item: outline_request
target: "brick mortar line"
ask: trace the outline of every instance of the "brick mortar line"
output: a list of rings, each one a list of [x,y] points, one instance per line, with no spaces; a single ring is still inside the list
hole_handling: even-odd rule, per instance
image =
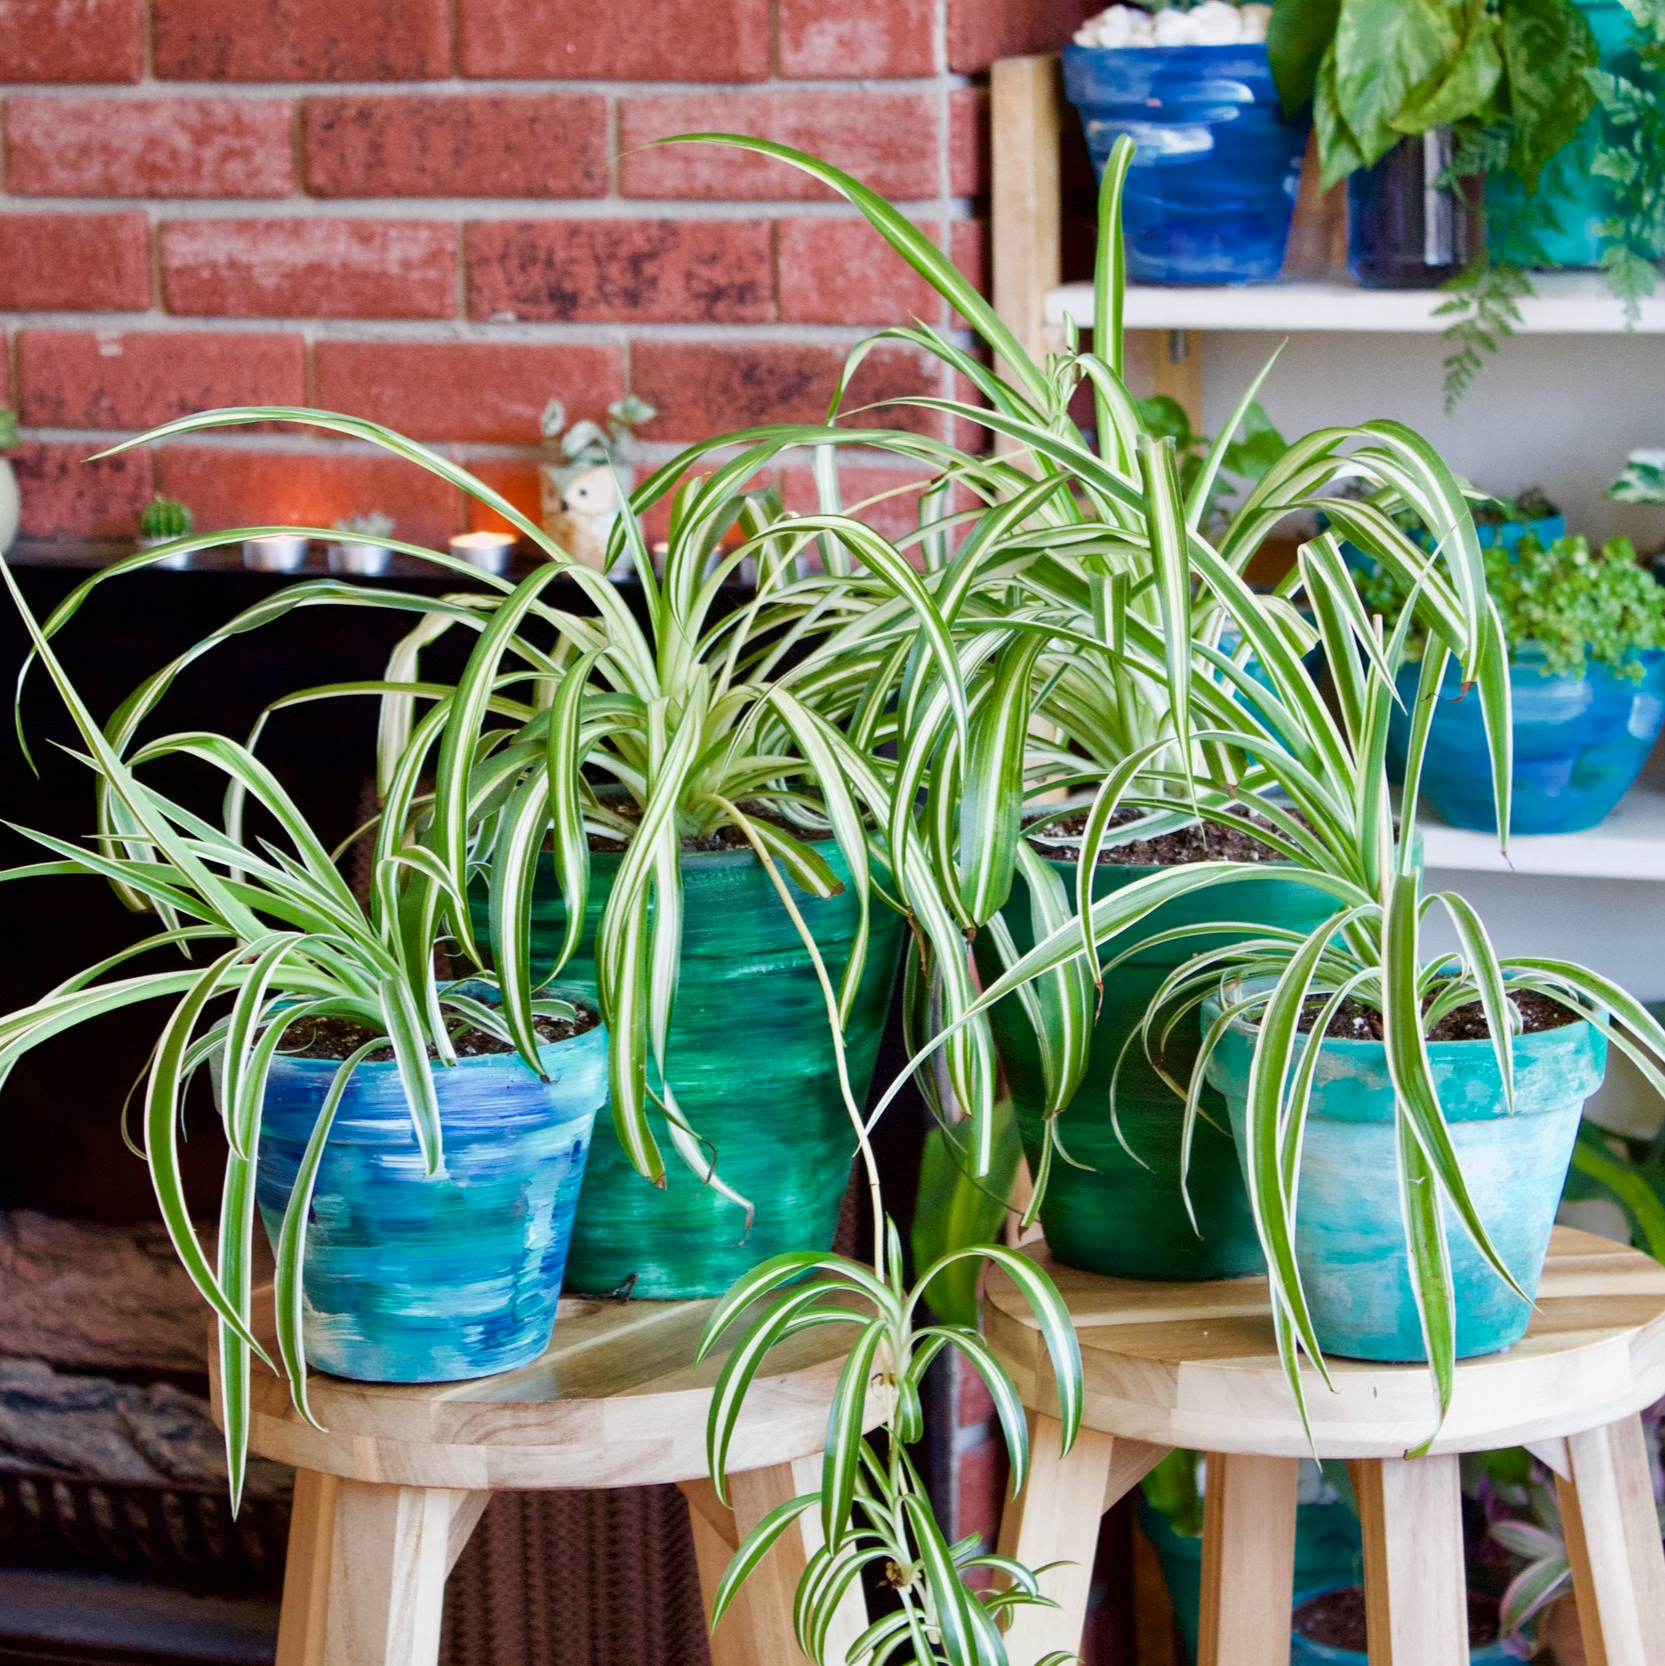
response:
[[[390,220],[592,219],[596,220],[655,219],[696,222],[790,218],[861,219],[860,211],[842,201],[771,199],[753,201],[724,199],[641,199],[620,197],[530,198],[455,197],[320,197],[300,194],[279,198],[53,196],[0,192],[0,207],[21,214],[77,214],[148,213],[154,223],[163,220],[376,218]],[[942,219],[942,197],[897,200],[893,205],[912,218]],[[951,219],[976,220],[974,197],[950,197]]]
[[[223,317],[167,314],[154,309],[143,312],[0,311],[0,329],[11,332],[27,330],[80,330],[112,334],[169,331],[236,334],[300,333],[311,343],[346,341],[394,346],[472,344],[624,345],[633,340],[700,345],[739,343],[850,347],[888,327],[880,323],[863,326],[782,322],[691,322],[418,320]],[[960,346],[973,344],[968,330],[945,331]]]
[[[952,71],[893,78],[797,78],[773,76],[765,80],[738,83],[536,78],[473,78],[455,76],[425,80],[269,82],[146,79],[136,83],[62,82],[0,84],[0,97],[34,96],[130,99],[181,98],[245,100],[302,97],[477,93],[496,97],[518,93],[533,96],[560,94],[644,99],[665,96],[829,94],[843,92],[908,94],[934,91],[941,83],[958,88],[977,84],[975,76]]]
[[[202,446],[232,454],[270,455],[276,453],[298,457],[393,455],[367,442],[280,430],[263,434],[205,431],[176,436],[144,450],[151,454],[172,445]],[[518,445],[513,443],[430,439],[421,441],[455,461],[548,462],[549,454],[535,442]],[[91,454],[135,437],[144,430],[51,428],[19,426],[19,437],[26,443],[86,446]],[[893,472],[905,479],[922,478],[922,465],[880,449],[848,448],[841,459],[856,467]],[[639,441],[632,448],[631,461],[654,468],[685,453],[691,441]],[[739,454],[738,448],[718,446],[704,455],[719,462]],[[795,466],[808,466],[807,459],[798,459],[795,452],[785,454]]]

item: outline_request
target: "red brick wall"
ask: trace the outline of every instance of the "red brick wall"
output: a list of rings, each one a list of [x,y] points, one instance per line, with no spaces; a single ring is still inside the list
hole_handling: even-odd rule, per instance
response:
[[[20,409],[25,532],[37,536],[125,536],[153,488],[187,497],[205,525],[388,509],[408,534],[435,539],[461,523],[462,504],[406,467],[288,430],[205,437],[87,467],[82,459],[115,437],[207,405],[301,401],[365,414],[444,447],[528,506],[535,500],[536,418],[553,395],[579,417],[632,390],[661,410],[645,437],[648,460],[719,427],[820,416],[845,348],[868,327],[939,312],[899,260],[842,205],[789,168],[718,148],[640,150],[646,139],[717,127],[767,134],[832,157],[902,204],[964,263],[980,264],[985,102],[976,77],[998,53],[1053,45],[1088,7],[1075,0],[657,0],[591,6],[553,0],[0,0],[0,393]],[[892,348],[871,360],[857,396],[942,389],[909,352]]]

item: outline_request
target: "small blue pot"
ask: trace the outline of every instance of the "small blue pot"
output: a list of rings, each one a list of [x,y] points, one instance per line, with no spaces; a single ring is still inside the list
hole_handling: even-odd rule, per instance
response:
[[[1319,1343],[1328,1354],[1379,1361],[1408,1362],[1427,1358],[1413,1295],[1398,1194],[1394,1095],[1381,1042],[1328,1040],[1318,1067],[1301,1154],[1296,1231],[1296,1256]],[[1515,1038],[1515,1104],[1513,1116],[1505,1111],[1500,1074],[1489,1041],[1429,1043],[1435,1087],[1471,1197],[1498,1251],[1522,1289],[1535,1294],[1585,1100],[1601,1085],[1608,1039],[1595,1025],[1580,1022]],[[1521,1338],[1532,1311],[1490,1268],[1447,1202],[1444,1207],[1457,1309],[1456,1344],[1459,1358],[1498,1352]],[[1240,1159],[1244,1156],[1248,1080],[1254,1047],[1253,1032],[1233,1025],[1209,1060],[1207,1078],[1227,1099]],[[1220,1009],[1212,999],[1204,1008],[1205,1028]]]
[[[1128,273],[1135,282],[1162,284],[1234,284],[1275,279],[1283,262],[1306,142],[1307,120],[1284,117],[1264,44],[1130,48],[1071,46],[1062,49],[1066,95],[1078,110],[1095,173],[1101,174],[1116,138],[1126,133],[1137,145],[1123,196],[1123,227]]]
[[[1362,1652],[1313,1641],[1296,1633],[1292,1635],[1291,1666],[1368,1666],[1368,1655]],[[1471,1649],[1467,1657],[1474,1666],[1489,1666],[1493,1663],[1509,1662],[1518,1664],[1518,1658],[1498,1640],[1490,1644]],[[1327,1594],[1327,1591],[1308,1591],[1301,1600]]]
[[[539,1050],[545,1082],[512,1053],[472,1057],[435,1072],[443,1137],[443,1159],[436,1175],[427,1176],[394,1062],[360,1064],[339,1105],[319,1170],[306,1237],[303,1278],[305,1342],[310,1363],[335,1375],[370,1382],[437,1382],[473,1378],[513,1369],[537,1357],[549,1344],[594,1117],[607,1100],[605,1030],[599,1026]],[[278,1056],[274,1061],[263,1106],[257,1181],[259,1207],[274,1246],[306,1143],[338,1066],[335,1061]]]
[[[1589,664],[1582,678],[1548,674],[1529,646],[1521,650],[1510,670],[1513,709],[1512,834],[1565,833],[1594,827],[1614,809],[1640,773],[1665,721],[1665,650],[1637,651],[1640,678],[1633,681],[1600,664]],[[1475,693],[1461,698],[1460,670],[1449,664],[1431,729],[1422,775],[1422,796],[1443,819],[1456,827],[1496,832],[1496,818],[1480,703]],[[1389,742],[1389,771],[1401,779],[1419,667],[1409,664],[1399,672],[1398,685],[1404,705],[1393,713]]]

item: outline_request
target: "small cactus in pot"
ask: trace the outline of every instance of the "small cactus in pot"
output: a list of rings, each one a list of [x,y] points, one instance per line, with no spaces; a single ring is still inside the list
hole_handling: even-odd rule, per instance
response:
[[[565,408],[559,400],[550,400],[539,424],[545,443],[560,460],[540,465],[541,517],[545,528],[574,559],[600,572],[607,569],[607,542],[634,479],[634,471],[622,457],[635,429],[657,415],[655,408],[633,395],[609,405],[605,426],[586,419],[567,425]]]
[[[188,536],[193,529],[194,517],[189,507],[182,501],[158,493],[142,508],[139,518],[139,548],[146,549]],[[189,554],[181,554],[163,559],[156,565],[184,569],[189,563]]]

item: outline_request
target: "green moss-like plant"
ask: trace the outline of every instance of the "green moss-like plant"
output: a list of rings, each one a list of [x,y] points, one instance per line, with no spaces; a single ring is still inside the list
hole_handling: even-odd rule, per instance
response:
[[[1513,553],[1498,545],[1485,550],[1486,583],[1503,622],[1512,662],[1527,643],[1540,651],[1545,671],[1579,678],[1592,662],[1634,679],[1641,675],[1633,657],[1635,650],[1665,647],[1665,592],[1638,559],[1630,540],[1617,536],[1594,550],[1585,536],[1563,537],[1546,548],[1532,534],[1526,534]],[[1381,568],[1358,581],[1366,606],[1396,619],[1406,597],[1403,585]]]
[[[16,411],[6,407],[0,407],[0,452],[15,448],[19,442]]]

